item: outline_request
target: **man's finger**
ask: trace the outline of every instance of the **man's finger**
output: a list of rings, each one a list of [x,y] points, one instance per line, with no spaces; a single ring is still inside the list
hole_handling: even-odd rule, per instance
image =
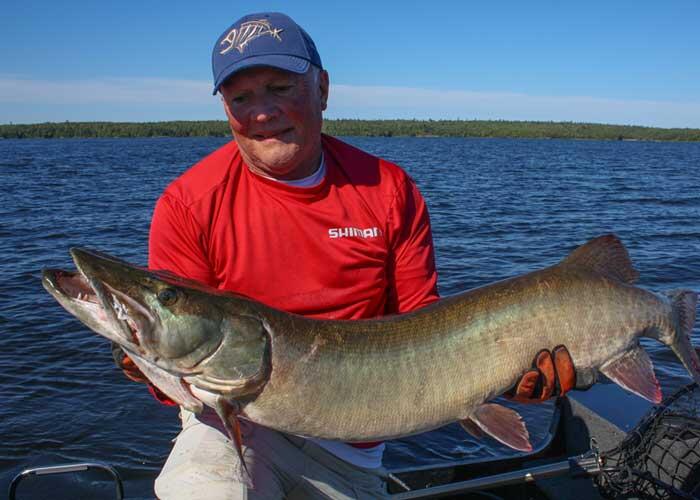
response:
[[[112,342],[111,349],[113,358],[116,365],[121,368],[126,377],[135,382],[145,383],[149,381],[143,374],[133,361],[119,345],[118,343]]]
[[[538,368],[542,375],[542,390],[540,395],[539,393],[539,399],[542,401],[549,399],[553,394],[556,384],[556,375],[555,368],[551,353],[547,350],[542,350],[537,355],[535,359],[535,366]]]
[[[515,396],[523,398],[532,398],[537,386],[538,381],[540,374],[535,370],[530,370],[524,374],[522,378],[516,389]]]
[[[528,403],[539,402],[538,398],[534,397],[541,375],[539,371],[535,369],[529,369],[522,377],[515,387],[507,395],[508,398],[521,403]]]
[[[560,397],[576,386],[576,373],[573,361],[566,347],[562,345],[554,348],[553,353],[554,363],[560,387]]]
[[[130,357],[125,353],[121,361],[121,367],[124,373],[130,380],[144,383],[149,381],[143,374]]]

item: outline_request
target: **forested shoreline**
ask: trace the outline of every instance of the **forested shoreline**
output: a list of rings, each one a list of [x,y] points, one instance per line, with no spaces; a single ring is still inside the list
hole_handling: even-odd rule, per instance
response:
[[[424,137],[486,137],[574,139],[624,140],[679,141],[700,141],[700,129],[678,128],[660,128],[636,126],[567,122],[510,121],[500,120],[377,120],[337,119],[324,121],[324,132],[335,136]],[[207,121],[123,122],[53,122],[33,124],[10,124],[0,125],[0,139],[62,138],[86,138],[111,137],[115,138],[144,137],[200,137],[204,136],[223,137],[231,135],[226,121],[211,120]]]

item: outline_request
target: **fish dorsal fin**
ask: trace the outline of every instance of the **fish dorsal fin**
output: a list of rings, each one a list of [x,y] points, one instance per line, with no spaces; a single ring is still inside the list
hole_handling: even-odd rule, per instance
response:
[[[621,356],[604,364],[599,370],[614,382],[626,389],[656,404],[663,400],[659,383],[655,376],[652,363],[648,355],[645,350],[638,345]]]
[[[626,283],[634,283],[638,277],[638,272],[634,269],[627,250],[617,236],[609,234],[594,239],[577,248],[559,264],[568,267],[576,267],[590,270],[605,276],[613,278]]]
[[[529,434],[526,427],[519,414],[515,411],[498,404],[492,403],[484,403],[475,409],[471,416],[459,422],[465,430],[476,437],[479,437],[479,430],[500,442],[510,447],[520,451],[528,452],[532,451],[532,446],[529,440]]]

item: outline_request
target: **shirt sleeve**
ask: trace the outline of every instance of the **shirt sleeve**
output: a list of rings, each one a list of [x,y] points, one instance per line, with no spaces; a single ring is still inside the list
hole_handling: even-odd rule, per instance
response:
[[[424,200],[413,180],[408,178],[396,195],[389,212],[388,225],[390,232],[391,255],[388,269],[389,285],[386,314],[403,313],[418,309],[439,299],[437,288],[437,277],[432,236],[428,211]]]
[[[207,258],[207,241],[206,236],[188,208],[177,199],[165,193],[157,202],[152,219],[149,237],[149,268],[153,270],[167,270],[180,276],[198,281],[216,287],[216,279]]]

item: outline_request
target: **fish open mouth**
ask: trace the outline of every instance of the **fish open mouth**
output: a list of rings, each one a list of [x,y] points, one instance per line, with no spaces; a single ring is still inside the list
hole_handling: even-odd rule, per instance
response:
[[[93,303],[99,305],[98,297],[88,282],[81,274],[59,270],[54,273],[54,283],[57,288],[66,295],[76,301]]]
[[[81,273],[62,270],[44,270],[44,285],[54,296],[66,299],[75,307],[91,314],[96,321],[103,324],[108,324],[112,318],[119,326],[116,333],[126,334],[127,339],[122,338],[126,335],[119,335],[120,341],[127,340],[136,347],[140,346],[142,342],[142,333],[148,323],[152,323],[153,319],[147,310],[135,301],[124,294],[106,285],[92,282]],[[101,295],[111,300],[101,300]]]

